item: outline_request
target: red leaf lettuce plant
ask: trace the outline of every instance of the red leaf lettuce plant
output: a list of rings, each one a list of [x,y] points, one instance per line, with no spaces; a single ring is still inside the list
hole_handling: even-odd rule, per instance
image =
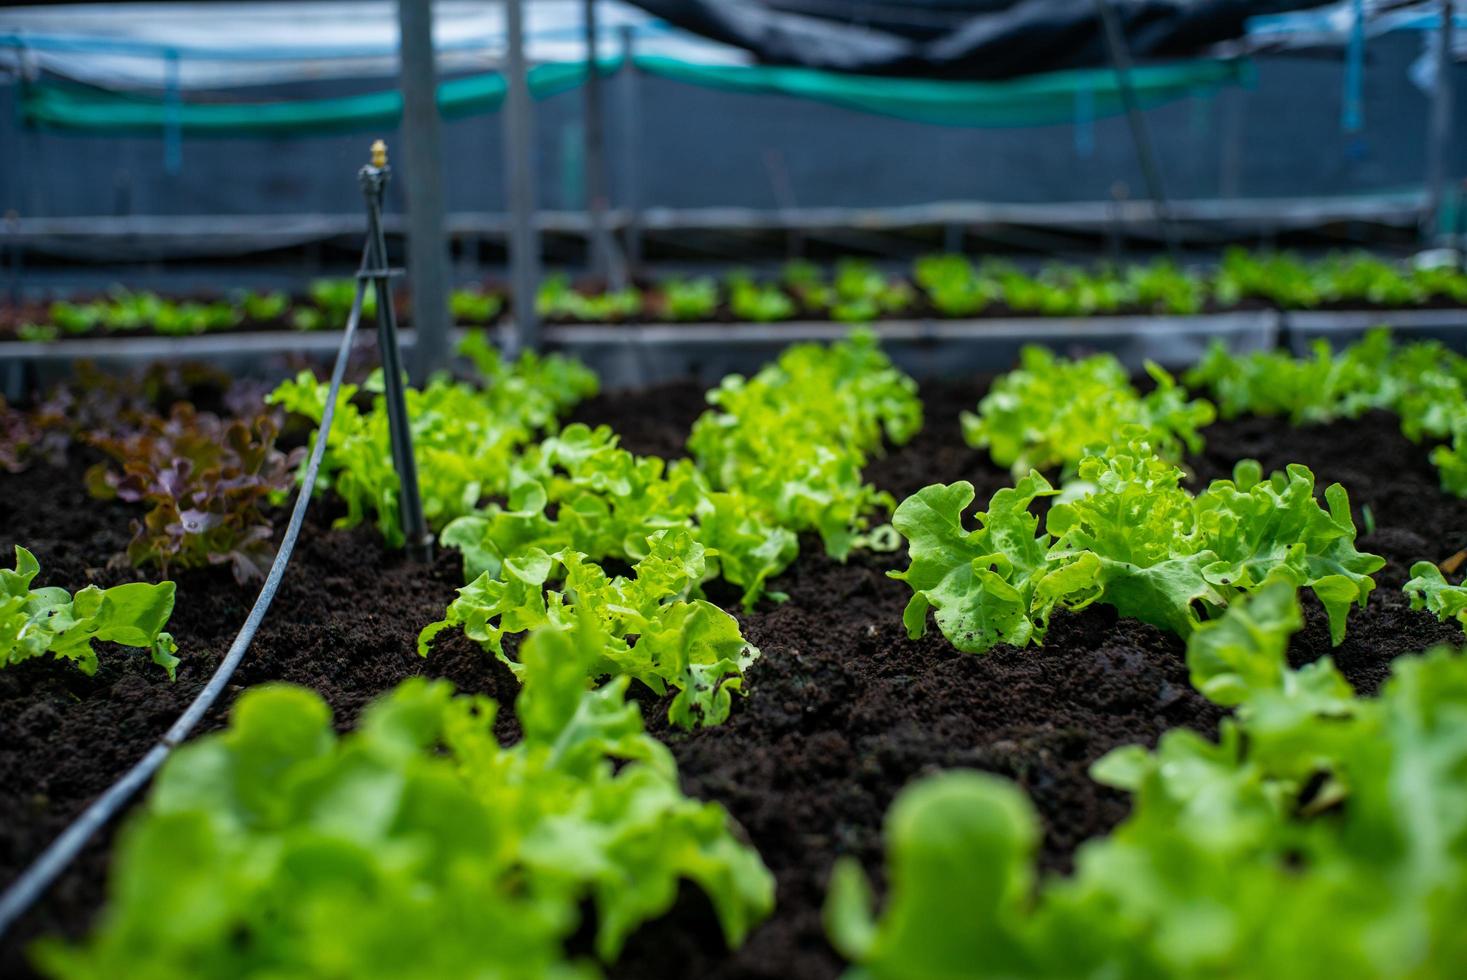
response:
[[[267,506],[286,497],[292,485],[294,469],[304,450],[286,453],[274,448],[280,424],[277,417],[265,413],[252,419],[223,419],[180,402],[167,417],[147,416],[136,431],[124,434],[93,434],[87,441],[112,459],[92,467],[86,475],[88,490],[99,499],[117,499],[150,507],[146,515],[134,524],[134,535],[125,557],[135,567],[155,565],[163,570],[228,564],[238,583],[262,578],[274,558],[273,525]]]

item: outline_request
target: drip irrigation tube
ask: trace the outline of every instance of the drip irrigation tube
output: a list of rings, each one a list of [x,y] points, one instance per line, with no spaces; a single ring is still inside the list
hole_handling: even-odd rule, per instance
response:
[[[181,744],[213,705],[242,660],[276,594],[301,529],[327,443],[339,391],[361,315],[366,280],[359,280],[356,296],[336,358],[321,423],[280,548],[252,609],[219,667],[188,708],[161,737],[156,745],[66,828],[0,897],[0,938],[35,903],[93,835],[119,812],[126,802],[149,781],[176,747]]]

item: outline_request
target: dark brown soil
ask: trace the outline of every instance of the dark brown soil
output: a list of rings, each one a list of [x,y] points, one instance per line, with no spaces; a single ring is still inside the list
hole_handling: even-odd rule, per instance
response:
[[[0,671],[0,880],[8,883],[98,794],[145,753],[197,694],[234,638],[255,598],[255,589],[240,589],[224,568],[175,573],[178,593],[171,627],[182,659],[175,684],[143,654],[110,645],[99,645],[101,668],[89,679],[68,664],[36,660]],[[201,732],[219,727],[235,694],[254,683],[283,680],[314,687],[333,705],[339,728],[350,728],[366,702],[415,673],[449,677],[460,687],[512,699],[517,684],[507,670],[460,635],[445,638],[426,662],[415,655],[416,631],[440,616],[463,579],[456,554],[442,553],[427,574],[383,548],[371,530],[330,531],[328,508],[320,508],[305,527],[275,603],[218,708],[205,718]],[[16,542],[34,551],[42,570],[36,585],[109,585],[135,578],[135,572],[106,568],[107,559],[127,545],[131,512],[125,505],[97,503],[86,496],[80,461],[60,470],[42,466],[18,476],[0,476],[0,500],[6,501],[0,543],[7,557]],[[97,838],[36,909],[0,944],[0,976],[24,975],[21,944],[43,932],[78,933],[100,903],[111,832]]]
[[[791,600],[742,617],[746,633],[765,655],[751,670],[749,692],[726,726],[689,735],[665,731],[662,708],[647,698],[648,725],[674,748],[688,792],[724,803],[743,826],[778,879],[778,909],[737,954],[725,954],[708,903],[690,888],[672,914],[640,931],[613,972],[617,977],[829,978],[841,967],[823,939],[819,912],[829,868],[837,855],[853,854],[879,876],[881,819],[892,798],[910,779],[947,766],[975,766],[1015,778],[1033,798],[1044,823],[1041,863],[1052,872],[1067,870],[1077,844],[1112,827],[1126,814],[1126,799],[1088,780],[1088,765],[1113,746],[1154,740],[1169,727],[1214,731],[1220,714],[1190,689],[1178,639],[1099,609],[1057,618],[1045,647],[976,657],[955,654],[938,633],[910,641],[899,623],[907,589],[883,575],[905,563],[899,555],[861,555],[840,566],[806,543],[803,557],[778,584]],[[173,629],[185,657],[176,685],[144,658],[115,648],[103,651],[103,668],[90,680],[66,665],[35,661],[0,672],[0,881],[9,881],[100,791],[146,750],[196,692],[234,635],[253,597],[220,571],[181,574]],[[322,515],[309,520],[281,593],[224,701],[248,685],[281,678],[321,690],[348,728],[366,702],[407,676],[426,672],[512,703],[515,682],[497,663],[458,636],[446,636],[426,662],[413,653],[417,629],[440,615],[460,581],[454,555],[442,555],[426,575],[381,548],[370,531],[333,532]],[[1293,431],[1280,421],[1248,420],[1214,426],[1207,452],[1194,463],[1200,478],[1221,475],[1243,454],[1272,466],[1295,460],[1349,486],[1356,509],[1369,505],[1377,528],[1361,542],[1391,560],[1366,611],[1355,614],[1348,640],[1334,655],[1353,683],[1374,691],[1393,657],[1461,636],[1408,607],[1398,590],[1411,560],[1445,558],[1465,543],[1467,504],[1441,495],[1422,447],[1412,446],[1383,415],[1357,423]],[[128,508],[91,502],[81,488],[80,462],[0,478],[0,548],[25,543],[42,563],[42,584],[111,584],[128,575],[101,567],[127,540]],[[982,384],[925,385],[928,427],[913,444],[871,463],[870,478],[901,496],[931,482],[970,479],[983,502],[1008,476],[961,442],[956,415],[976,403]],[[577,419],[613,425],[633,452],[676,455],[703,401],[700,387],[672,384],[637,395],[605,395],[580,408]],[[0,948],[0,976],[24,975],[22,946],[41,932],[82,933],[99,905],[111,833],[101,835]],[[1313,608],[1293,655],[1306,661],[1329,651],[1321,612]],[[221,725],[225,703],[205,721],[205,730]]]
[[[1184,725],[1211,733],[1221,715],[1189,686],[1182,642],[1168,633],[1093,608],[1077,616],[1057,616],[1044,647],[1020,651],[1002,647],[983,658],[956,654],[936,631],[917,641],[907,639],[899,617],[909,592],[882,573],[906,565],[903,556],[858,556],[845,567],[813,555],[808,543],[800,563],[780,583],[791,601],[745,620],[745,633],[765,654],[749,673],[751,695],[724,727],[688,735],[664,734],[678,758],[687,792],[724,803],[742,824],[778,879],[778,910],[738,952],[724,957],[713,913],[698,895],[688,895],[673,917],[641,930],[613,972],[615,977],[828,978],[840,975],[840,962],[824,941],[819,910],[833,858],[853,854],[880,880],[882,816],[896,792],[913,778],[954,765],[985,769],[1015,779],[1033,799],[1045,826],[1039,863],[1049,872],[1067,871],[1076,845],[1115,826],[1128,812],[1127,798],[1088,779],[1088,765],[1114,747],[1139,742],[1151,745],[1168,728]],[[1207,452],[1192,464],[1203,479],[1229,475],[1234,459],[1250,456],[1273,468],[1300,461],[1314,468],[1322,486],[1338,481],[1350,488],[1356,511],[1368,504],[1377,526],[1360,547],[1388,557],[1366,611],[1354,613],[1346,642],[1332,651],[1322,608],[1306,602],[1307,626],[1291,646],[1296,664],[1331,654],[1357,689],[1375,692],[1394,658],[1440,643],[1461,643],[1461,631],[1412,610],[1400,590],[1412,561],[1448,558],[1467,537],[1467,502],[1442,495],[1424,449],[1405,441],[1394,418],[1380,413],[1363,421],[1295,430],[1276,420],[1248,419],[1212,427]],[[868,475],[900,497],[932,482],[968,479],[976,485],[980,507],[1007,477],[961,441],[955,415],[978,401],[977,385],[929,384],[922,389],[929,424],[913,444],[869,466]]]

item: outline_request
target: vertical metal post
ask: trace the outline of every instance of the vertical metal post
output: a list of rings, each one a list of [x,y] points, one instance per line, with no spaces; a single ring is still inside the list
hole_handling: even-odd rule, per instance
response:
[[[376,315],[388,413],[391,455],[399,480],[399,502],[402,528],[408,553],[416,561],[431,561],[433,541],[426,524],[416,467],[410,424],[405,402],[404,376],[390,279],[397,273],[388,267],[386,246],[381,221],[383,194],[390,175],[385,144],[380,139],[372,146],[372,162],[358,171],[366,202],[368,223],[368,239],[362,268],[358,273],[358,280],[371,281],[377,291]]]
[[[1364,91],[1366,36],[1365,23],[1365,0],[1352,0],[1352,22],[1348,45],[1346,50],[1341,123],[1342,132],[1349,136],[1346,145],[1346,158],[1355,162],[1362,161],[1368,152],[1364,134],[1365,122]]]
[[[1427,199],[1423,219],[1423,233],[1429,240],[1446,231],[1444,219],[1449,160],[1453,133],[1454,88],[1452,84],[1454,9],[1453,0],[1441,0],[1441,17],[1436,46],[1437,75],[1433,95],[1428,154]]]
[[[515,345],[520,350],[533,350],[539,347],[540,333],[536,302],[540,272],[540,243],[535,225],[536,191],[533,168],[533,126],[524,41],[523,0],[505,0],[508,43],[504,69],[508,86],[504,121],[508,203],[511,215],[510,254],[512,270]]]
[[[1142,171],[1169,254],[1174,261],[1179,261],[1177,238],[1159,167],[1150,138],[1149,130],[1136,98],[1131,75],[1132,66],[1128,44],[1109,0],[1094,0],[1100,20],[1105,41],[1116,77],[1119,91],[1125,108]]]
[[[411,372],[416,382],[423,383],[429,373],[450,367],[450,332],[448,252],[444,231],[445,207],[442,180],[441,127],[437,105],[437,90],[432,31],[432,0],[399,0],[400,52],[400,84],[403,100],[403,134],[405,139],[408,267],[411,278],[412,316],[417,335]]]
[[[583,19],[587,72],[583,90],[583,177],[588,219],[588,247],[591,271],[595,278],[615,289],[623,288],[626,283],[625,271],[615,253],[615,246],[607,226],[608,194],[607,188],[602,90],[598,53],[597,0],[583,0]]]
[[[1363,90],[1365,45],[1366,41],[1364,0],[1352,0],[1351,11],[1352,18],[1349,38],[1345,54],[1341,117],[1341,130],[1347,134],[1359,134],[1364,128]]]
[[[631,25],[623,25],[620,30],[621,70],[618,84],[620,124],[619,128],[621,184],[621,206],[626,215],[625,224],[626,261],[632,275],[640,268],[643,258],[639,154],[641,135],[640,91],[641,81],[635,60],[635,34]]]

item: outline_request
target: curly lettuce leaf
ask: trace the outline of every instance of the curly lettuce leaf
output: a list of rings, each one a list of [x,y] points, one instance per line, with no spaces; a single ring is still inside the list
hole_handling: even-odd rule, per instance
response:
[[[1384,559],[1355,550],[1356,533],[1343,487],[1327,488],[1328,511],[1315,500],[1313,475],[1301,465],[1263,481],[1257,463],[1240,463],[1233,480],[1218,480],[1195,497],[1181,486],[1182,471],[1155,454],[1136,429],[1128,432],[1131,440],[1085,457],[1078,467],[1077,493],[1064,495],[1049,509],[1043,534],[1029,508],[1035,497],[1055,493],[1037,472],[995,496],[977,531],[964,530],[961,515],[974,494],[970,484],[927,487],[899,506],[893,526],[908,540],[912,566],[891,576],[908,583],[914,593],[903,618],[911,636],[922,636],[929,607],[945,635],[960,651],[983,652],[1000,642],[1018,645],[1042,642],[1052,612],[1101,602],[1128,616],[1186,636],[1277,573],[1313,591],[1327,610],[1335,644],[1343,639],[1350,607],[1364,604]]]
[[[1286,650],[1289,638],[1304,625],[1294,584],[1285,574],[1278,574],[1251,598],[1236,604],[1219,620],[1200,625],[1188,640],[1187,661],[1193,686],[1209,700],[1226,707],[1234,707],[1261,691],[1281,689],[1287,670]]]
[[[685,879],[708,894],[728,943],[735,947],[773,907],[773,879],[753,850],[740,842],[724,809],[683,796],[671,754],[644,732],[638,707],[625,701],[626,679],[588,690],[585,661],[598,655],[590,632],[548,631],[533,635],[524,645],[525,687],[515,705],[524,737],[509,747],[494,737],[496,703],[483,697],[454,696],[448,682],[411,678],[368,708],[355,732],[338,737],[319,694],[283,683],[250,689],[237,702],[228,728],[181,747],[161,772],[147,803],[123,833],[104,917],[86,941],[73,945],[50,939],[36,949],[37,964],[52,977],[149,976],[545,977],[561,980],[599,976],[597,964],[566,952],[585,908],[594,914],[595,951],[603,962],[612,963],[637,926],[670,910]]]
[[[1023,348],[1020,367],[1000,377],[979,405],[977,414],[963,413],[961,421],[965,441],[974,448],[987,448],[995,464],[1011,468],[1017,476],[1034,469],[1060,468],[1070,473],[1091,447],[1112,443],[1127,427],[1139,427],[1164,458],[1179,461],[1185,449],[1196,453],[1204,443],[1199,431],[1215,419],[1215,411],[1208,401],[1190,400],[1168,372],[1148,361],[1146,369],[1157,385],[1144,397],[1134,388],[1124,367],[1112,356],[1104,353],[1079,360],[1067,360],[1038,345]]]
[[[1467,585],[1453,585],[1447,582],[1441,570],[1434,563],[1422,561],[1411,566],[1411,578],[1404,587],[1405,593],[1409,596],[1412,610],[1427,610],[1444,623],[1453,618],[1467,631]]]
[[[886,441],[905,442],[921,427],[921,409],[913,382],[890,365],[869,332],[856,331],[849,340],[827,347],[799,344],[751,380],[731,375],[707,397],[714,408],[699,418],[688,444],[694,459],[673,462],[627,453],[609,428],[575,424],[521,450],[486,506],[462,514],[444,526],[441,542],[462,552],[468,582],[486,573],[497,578],[506,559],[534,547],[550,554],[573,550],[596,562],[612,558],[634,563],[647,555],[647,540],[661,531],[686,530],[706,546],[705,578],[722,578],[742,589],[746,609],[768,594],[767,583],[794,561],[801,531],[818,532],[830,554],[843,559],[856,547],[871,547],[891,538],[872,525],[872,515],[890,509],[893,501],[860,478],[867,457]]]
[[[794,345],[752,379],[733,374],[707,395],[712,408],[695,422],[687,447],[714,490],[741,494],[766,523],[795,532],[818,532],[829,554],[843,561],[870,528],[870,514],[890,510],[895,501],[862,480],[861,471],[870,455],[882,450],[884,441],[903,445],[921,429],[922,411],[914,381],[896,369],[878,347],[874,333],[861,329],[832,346]]]
[[[1034,615],[1037,589],[1050,564],[1046,556],[1048,536],[1038,534],[1038,518],[1028,511],[1034,500],[1055,492],[1042,475],[1033,471],[1015,487],[998,491],[986,512],[975,514],[978,527],[969,531],[964,525],[963,513],[974,500],[974,487],[966,482],[926,487],[897,507],[892,524],[910,543],[911,565],[906,570],[889,572],[889,577],[906,583],[914,592],[902,616],[909,635],[916,639],[926,634],[928,613],[932,610],[940,630],[960,651],[981,653],[1000,643],[1023,646],[1042,637],[1046,622]],[[1078,582],[1071,595],[1084,592]]]
[[[505,652],[503,637],[545,627],[592,633],[598,654],[586,661],[587,682],[606,675],[636,679],[661,697],[670,688],[678,692],[668,709],[671,722],[685,728],[722,723],[730,714],[732,694],[742,690],[744,673],[760,652],[743,638],[736,619],[717,607],[692,595],[704,579],[709,551],[686,530],[659,531],[648,539],[647,554],[633,567],[633,577],[611,577],[581,553],[565,549],[553,555],[532,547],[503,562],[499,579],[486,572],[461,590],[442,620],[426,626],[419,634],[418,651],[425,657],[437,636],[446,629],[460,628],[522,677],[526,667]],[[547,583],[562,579],[561,592],[548,589]]]
[[[656,457],[638,457],[619,447],[617,436],[606,426],[593,429],[578,423],[526,450],[511,470],[508,499],[449,522],[440,536],[441,542],[462,552],[467,582],[485,573],[497,578],[505,558],[534,547],[547,552],[576,551],[595,561],[613,558],[633,563],[646,556],[649,537],[666,530],[687,530],[707,547],[706,578],[721,577],[744,589],[744,605],[750,607],[766,594],[766,581],[786,569],[799,551],[794,531],[769,522],[765,507],[743,492],[716,492],[689,460],[668,463]]]

